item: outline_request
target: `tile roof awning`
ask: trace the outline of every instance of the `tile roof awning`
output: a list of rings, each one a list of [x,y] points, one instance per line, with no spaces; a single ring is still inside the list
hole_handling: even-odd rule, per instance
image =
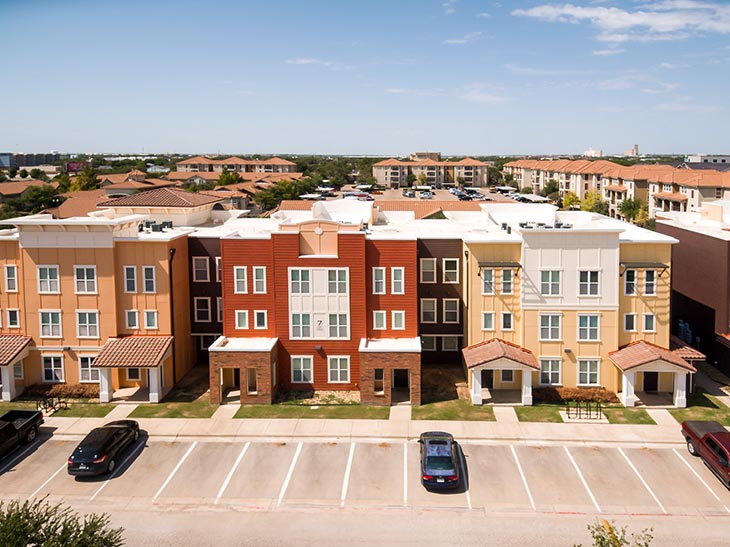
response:
[[[706,356],[702,353],[688,344],[677,336],[672,335],[670,338],[670,350],[677,355],[688,361],[705,360]]]
[[[696,372],[696,368],[685,360],[678,354],[668,349],[640,340],[631,343],[618,350],[609,353],[609,359],[623,372],[648,365],[664,365],[679,372]],[[649,366],[646,370],[650,370]]]
[[[613,191],[621,193],[625,193],[627,191],[627,187],[626,186],[618,185],[608,185],[603,188],[609,191]]]
[[[94,367],[103,368],[151,368],[159,366],[171,353],[173,336],[129,336],[123,338],[109,339],[100,351],[94,362]]]
[[[468,369],[483,366],[487,369],[490,363],[495,363],[503,359],[510,362],[518,369],[530,369],[539,371],[540,367],[539,362],[531,351],[515,344],[496,338],[476,344],[463,349],[462,352]]]
[[[27,356],[29,351],[28,348],[32,337],[21,335],[0,335],[0,366],[8,366],[13,364]]]
[[[664,192],[654,193],[652,197],[672,201],[677,201],[682,202],[688,200],[688,197],[685,195],[680,193]]]

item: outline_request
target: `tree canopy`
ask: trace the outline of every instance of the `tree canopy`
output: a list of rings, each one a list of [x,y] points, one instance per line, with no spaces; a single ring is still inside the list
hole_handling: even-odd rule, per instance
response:
[[[97,173],[94,169],[87,167],[77,175],[75,179],[70,183],[69,191],[83,191],[97,189],[99,186],[99,181],[97,177]]]
[[[261,206],[263,210],[267,211],[276,207],[284,200],[292,200],[299,199],[300,195],[313,192],[321,181],[321,179],[311,178],[307,178],[296,181],[279,181],[270,187],[255,194],[253,198],[255,202]]]
[[[218,180],[218,185],[225,186],[238,183],[243,182],[243,180],[240,175],[236,172],[231,172],[224,169],[221,174]]]
[[[601,199],[601,194],[597,191],[588,191],[586,194],[581,204],[581,209],[584,211],[588,211],[608,215],[608,203]]]
[[[619,211],[624,218],[629,221],[634,221],[642,209],[643,205],[643,201],[637,198],[635,199],[624,199],[621,203],[619,207]]]
[[[581,204],[580,200],[575,193],[568,191],[570,192],[566,192],[565,196],[563,199],[563,204],[566,209],[570,209],[574,206],[580,206]]]

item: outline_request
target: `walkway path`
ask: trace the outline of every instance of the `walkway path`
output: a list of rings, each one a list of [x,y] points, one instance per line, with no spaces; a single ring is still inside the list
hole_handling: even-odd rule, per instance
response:
[[[390,412],[389,419],[392,421],[407,421],[411,420],[412,413],[411,411],[412,407],[409,405],[395,405],[390,407]]]
[[[669,412],[667,409],[657,409],[647,408],[646,410],[647,412],[657,425],[664,426],[678,426],[678,423],[674,417]]]
[[[502,423],[518,423],[519,421],[513,406],[494,406],[493,409],[496,421]]]

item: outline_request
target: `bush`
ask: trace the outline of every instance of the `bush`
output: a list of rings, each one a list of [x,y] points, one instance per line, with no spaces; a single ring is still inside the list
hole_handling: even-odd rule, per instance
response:
[[[58,397],[70,399],[89,399],[98,398],[100,390],[98,384],[34,384],[24,389],[23,397],[42,397],[46,396],[53,397]]]
[[[610,404],[619,402],[616,394],[603,388],[576,388],[554,387],[542,387],[533,389],[533,399],[535,403],[553,403],[558,404],[570,401],[587,402],[598,402]]]

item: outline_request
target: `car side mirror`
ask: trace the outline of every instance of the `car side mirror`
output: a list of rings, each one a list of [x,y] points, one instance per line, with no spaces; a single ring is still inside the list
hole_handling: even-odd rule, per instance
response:
[[[420,444],[423,444],[423,442],[420,438],[417,442]]]

